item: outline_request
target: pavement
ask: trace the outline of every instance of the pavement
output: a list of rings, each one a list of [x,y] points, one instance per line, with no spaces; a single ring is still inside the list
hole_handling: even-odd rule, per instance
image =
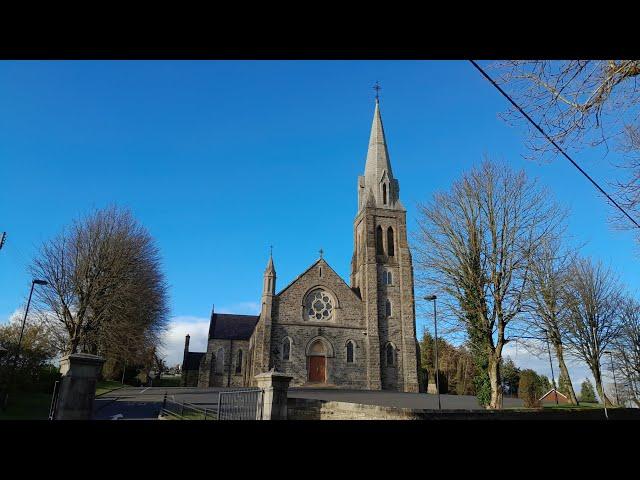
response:
[[[98,420],[126,420],[157,419],[165,393],[170,400],[194,404],[202,408],[212,408],[217,406],[219,392],[235,389],[219,388],[211,388],[201,389],[193,387],[125,387],[97,397],[95,401],[94,418]],[[289,397],[325,400],[403,408],[424,409],[438,409],[438,395],[431,394],[382,391],[350,390],[323,388],[289,388]],[[475,396],[440,395],[442,409],[453,410],[482,410]],[[511,398],[504,398],[504,408],[523,407],[522,400]]]

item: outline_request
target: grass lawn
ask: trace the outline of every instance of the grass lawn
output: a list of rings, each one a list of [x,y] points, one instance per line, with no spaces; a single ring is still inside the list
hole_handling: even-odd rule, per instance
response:
[[[159,379],[153,379],[153,387],[180,387],[181,376],[166,376]]]
[[[98,396],[110,392],[124,386],[118,381],[98,381],[96,387],[96,396]]]
[[[29,420],[33,419],[38,420],[47,420],[52,398],[52,394],[46,393],[17,392],[10,395],[8,405],[6,411],[0,411],[0,420]]]

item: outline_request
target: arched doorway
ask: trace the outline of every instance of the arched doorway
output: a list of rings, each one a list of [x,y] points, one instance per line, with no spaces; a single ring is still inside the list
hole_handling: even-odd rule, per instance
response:
[[[314,383],[326,383],[326,365],[327,351],[326,346],[322,340],[318,339],[309,346],[308,353],[308,381]]]

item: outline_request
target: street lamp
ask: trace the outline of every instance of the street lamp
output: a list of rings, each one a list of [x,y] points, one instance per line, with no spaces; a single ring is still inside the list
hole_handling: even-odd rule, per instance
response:
[[[21,346],[24,330],[32,296],[35,285],[46,285],[49,283],[43,280],[33,279],[32,282],[30,293],[28,301],[23,319],[19,340],[16,353],[14,359],[13,365],[13,369],[15,370]]]
[[[611,351],[604,351],[603,354],[607,354],[610,356],[612,372],[613,373],[614,385],[616,398],[616,402],[619,406],[620,404],[619,398],[618,394],[617,385],[615,374],[615,370],[613,360],[613,355]],[[604,386],[603,389],[604,391]]]
[[[439,378],[438,355],[438,347],[437,324],[437,316],[436,303],[437,295],[430,295],[423,298],[428,301],[433,301],[434,313],[434,322],[435,344],[435,370],[436,384],[438,403],[438,410],[441,410],[440,390],[439,385]]]
[[[10,376],[9,386],[13,384],[18,358],[19,356],[27,317],[34,288],[35,285],[46,285],[49,283],[43,280],[33,279],[31,286],[30,293],[22,322],[21,331],[15,355],[13,361],[12,368]],[[5,394],[3,404],[3,408],[6,407],[7,402],[8,398],[8,388]]]

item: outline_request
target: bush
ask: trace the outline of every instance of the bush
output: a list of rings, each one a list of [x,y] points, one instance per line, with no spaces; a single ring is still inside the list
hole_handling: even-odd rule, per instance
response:
[[[536,372],[530,369],[521,370],[518,388],[518,397],[524,401],[524,406],[530,408],[539,407],[540,403],[539,398],[546,392],[543,392],[543,382]]]
[[[11,367],[4,367],[0,373],[0,386],[4,385],[8,382],[11,381],[11,386],[11,390],[28,393],[42,393],[51,394],[56,381],[60,380],[61,376],[58,367],[49,364],[38,367],[28,368],[17,368],[13,377],[12,382],[11,379]]]

